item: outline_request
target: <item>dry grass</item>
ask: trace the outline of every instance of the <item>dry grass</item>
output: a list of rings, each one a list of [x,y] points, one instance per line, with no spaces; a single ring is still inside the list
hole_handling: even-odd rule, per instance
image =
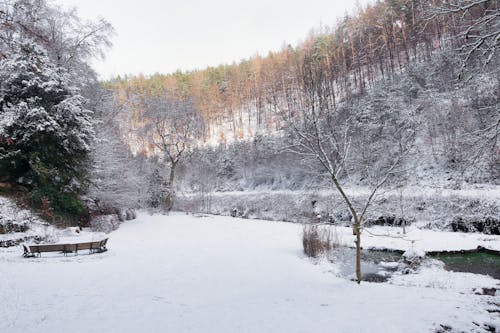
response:
[[[320,225],[312,224],[306,224],[303,229],[302,240],[304,253],[309,257],[316,258],[323,254],[327,255],[333,248],[338,246],[339,242],[338,238],[335,232],[333,231],[331,226]]]

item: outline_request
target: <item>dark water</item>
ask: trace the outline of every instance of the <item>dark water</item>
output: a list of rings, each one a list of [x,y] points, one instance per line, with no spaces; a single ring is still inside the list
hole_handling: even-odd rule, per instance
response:
[[[456,253],[454,254],[436,254],[427,257],[443,261],[447,270],[458,272],[466,272],[487,275],[500,280],[500,255],[496,254],[482,253]],[[362,262],[363,280],[375,282],[385,282],[395,269],[383,264],[398,262],[401,258],[401,253],[370,250],[362,250]],[[339,248],[334,251],[334,260],[341,263],[340,268],[340,275],[352,278],[355,266],[355,250],[350,248]],[[386,271],[390,275],[380,275],[380,271]]]
[[[432,255],[431,258],[437,259],[443,261],[445,264],[445,269],[452,271],[465,272],[488,275],[496,279],[500,279],[500,255],[485,253],[461,253],[459,254],[442,254]]]
[[[396,262],[400,260],[403,254],[398,252],[384,251],[366,250],[362,250],[361,259],[367,261],[371,261],[377,264],[381,262]]]

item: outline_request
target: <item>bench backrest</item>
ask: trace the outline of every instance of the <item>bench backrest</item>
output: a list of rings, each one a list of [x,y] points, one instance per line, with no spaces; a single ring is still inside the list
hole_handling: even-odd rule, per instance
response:
[[[86,243],[81,243],[77,244],[78,246],[78,250],[83,250],[95,248],[96,247],[92,245],[95,243],[91,242],[84,242]]]
[[[29,248],[31,253],[49,252],[53,252],[64,251],[64,248],[65,244],[52,244],[50,245],[30,245]]]

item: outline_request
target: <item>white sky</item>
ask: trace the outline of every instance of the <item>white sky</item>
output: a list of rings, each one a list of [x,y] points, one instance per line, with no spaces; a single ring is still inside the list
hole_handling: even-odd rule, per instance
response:
[[[113,48],[109,50],[104,61],[95,62],[94,67],[103,78],[121,74],[138,74],[169,73],[179,69],[188,70],[238,61],[256,54],[266,55],[270,50],[279,50],[285,42],[293,45],[305,38],[312,28],[317,28],[322,24],[330,26],[347,12],[352,12],[358,3],[364,4],[370,0],[349,1],[329,0],[247,0],[243,1],[227,0],[62,0],[53,0],[54,3],[69,7],[77,7],[80,16],[85,19],[104,18],[114,26],[116,34],[113,38]]]

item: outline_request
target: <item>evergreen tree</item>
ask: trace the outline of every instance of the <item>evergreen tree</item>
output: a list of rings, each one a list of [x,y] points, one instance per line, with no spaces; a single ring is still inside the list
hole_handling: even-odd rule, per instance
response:
[[[56,211],[76,216],[84,214],[84,208],[76,197],[85,187],[88,157],[94,136],[92,120],[92,112],[85,108],[85,99],[79,94],[79,90],[72,85],[66,70],[53,64],[44,51],[33,43],[21,43],[18,50],[0,62],[0,173],[4,179],[21,184],[33,190],[34,204],[38,203],[44,198],[49,200]]]

